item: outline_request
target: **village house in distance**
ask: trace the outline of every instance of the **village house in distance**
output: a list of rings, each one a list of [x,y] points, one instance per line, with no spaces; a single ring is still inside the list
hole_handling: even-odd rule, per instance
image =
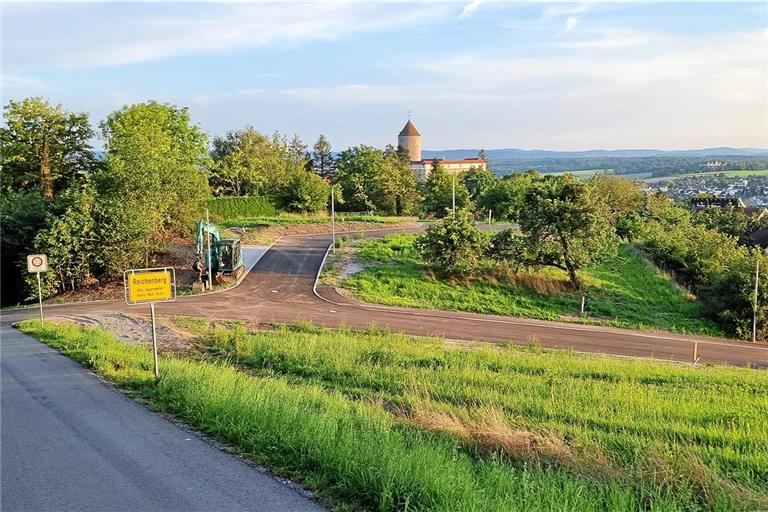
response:
[[[427,179],[436,159],[437,159],[448,174],[458,174],[469,171],[472,168],[486,168],[486,162],[477,157],[458,160],[448,160],[444,158],[426,159],[422,159],[422,137],[410,119],[398,135],[398,146],[407,150],[410,157],[410,167],[415,171],[417,179],[423,181]]]

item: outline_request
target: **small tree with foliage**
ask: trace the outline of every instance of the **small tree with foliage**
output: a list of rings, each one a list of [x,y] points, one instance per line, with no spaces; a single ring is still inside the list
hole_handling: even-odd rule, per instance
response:
[[[591,189],[577,178],[566,174],[565,176],[549,176],[535,181],[526,191],[519,221],[525,246],[524,253],[528,264],[552,266],[567,271],[572,287],[577,289],[582,286],[577,271],[583,267],[600,261],[616,252],[618,243],[614,228],[602,203],[592,196]]]
[[[479,211],[486,212],[491,208],[494,218],[503,221],[515,221],[519,218],[520,212],[523,206],[525,193],[533,181],[539,178],[539,174],[535,170],[530,170],[525,173],[508,175],[501,180],[496,180],[492,186],[483,190],[477,202],[477,207]]]
[[[336,166],[335,158],[333,157],[331,144],[325,136],[321,134],[313,146],[313,149],[309,163],[311,170],[320,176],[326,178],[331,178],[334,174]]]
[[[454,175],[448,175],[438,160],[435,160],[429,176],[423,186],[423,199],[422,208],[426,214],[434,215],[439,217],[451,212],[452,206],[452,202],[453,188],[455,183],[456,210],[468,208],[470,203],[469,192],[461,179]]]
[[[462,176],[462,181],[469,193],[471,200],[477,204],[483,194],[496,186],[499,179],[495,174],[486,168],[480,167],[471,167],[469,171]]]
[[[298,169],[293,172],[286,185],[278,194],[278,198],[283,208],[289,211],[301,213],[312,213],[317,212],[325,208],[329,199],[330,190],[330,186],[326,180],[314,173],[302,169]]]
[[[377,188],[380,176],[384,168],[384,153],[380,150],[369,146],[361,145],[342,151],[338,158],[336,174],[334,180],[341,188],[347,209],[351,211],[373,211],[377,209]]]
[[[416,239],[415,246],[426,263],[437,270],[449,275],[470,275],[481,268],[486,239],[474,226],[471,214],[465,210],[459,210],[454,214],[448,213],[445,218],[428,228],[425,233]]]

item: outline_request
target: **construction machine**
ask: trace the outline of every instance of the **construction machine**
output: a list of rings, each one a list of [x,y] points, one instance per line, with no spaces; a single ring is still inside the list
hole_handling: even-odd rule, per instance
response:
[[[207,287],[209,273],[211,273],[212,279],[219,284],[238,279],[244,270],[240,239],[222,239],[218,227],[201,219],[197,227],[197,260],[192,267],[198,272],[199,284],[192,287]]]

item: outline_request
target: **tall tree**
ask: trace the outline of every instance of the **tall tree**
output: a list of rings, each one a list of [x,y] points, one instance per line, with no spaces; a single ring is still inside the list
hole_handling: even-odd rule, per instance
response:
[[[524,195],[524,203],[519,216],[519,221],[525,246],[524,254],[529,264],[551,266],[565,270],[573,287],[577,289],[582,286],[577,271],[582,267],[599,261],[616,252],[618,241],[604,205],[594,197],[593,189],[571,175],[559,176],[548,176],[533,182]]]
[[[211,154],[214,163],[210,181],[211,187],[215,194],[242,195],[259,195],[263,193],[275,193],[287,180],[286,170],[287,148],[284,140],[277,133],[270,138],[260,133],[250,126],[243,129],[228,132],[222,137],[215,137]]]
[[[485,149],[480,149],[478,152],[478,158],[482,161],[487,163],[487,153]]]
[[[410,167],[407,155],[403,159],[403,154],[389,144],[384,151],[384,166],[376,179],[375,194],[378,209],[392,215],[401,215],[414,212],[419,199],[418,188],[415,173]]]
[[[308,147],[296,133],[287,146],[288,156],[292,163],[304,166],[309,158]]]
[[[313,150],[311,155],[310,166],[313,172],[325,178],[331,178],[333,175],[336,167],[336,163],[332,153],[332,146],[326,137],[322,133],[313,146]]]
[[[377,201],[376,194],[378,181],[384,167],[384,153],[380,150],[369,146],[361,145],[342,151],[338,159],[335,180],[341,187],[346,207],[349,211],[374,211],[377,207]]]
[[[482,195],[492,188],[496,186],[499,179],[493,172],[484,167],[473,167],[462,176],[462,180],[468,191],[472,200],[476,202],[480,199]]]
[[[463,182],[455,175],[448,175],[438,160],[434,160],[432,169],[429,176],[423,186],[423,200],[422,207],[425,213],[441,217],[445,216],[447,212],[450,212],[452,207],[454,186],[455,186],[456,208],[461,209],[468,207],[470,203],[469,193]]]
[[[65,188],[80,174],[86,173],[93,166],[94,158],[90,142],[94,135],[86,113],[74,113],[66,111],[61,105],[53,105],[38,96],[18,101],[11,100],[4,108],[5,125],[0,130],[0,157],[3,171],[1,179],[3,188],[26,189],[37,187],[45,198],[52,198],[54,193]]]
[[[152,101],[132,105],[111,113],[101,125],[107,152],[107,169],[100,177],[100,184],[107,198],[121,205],[120,209],[139,219],[131,223],[115,222],[115,228],[135,230],[125,237],[134,241],[131,245],[135,251],[139,245],[143,250],[145,263],[166,230],[176,231],[191,228],[194,217],[199,214],[202,201],[210,195],[206,177],[209,160],[206,134],[191,122],[187,109]],[[112,214],[123,215],[111,209]]]

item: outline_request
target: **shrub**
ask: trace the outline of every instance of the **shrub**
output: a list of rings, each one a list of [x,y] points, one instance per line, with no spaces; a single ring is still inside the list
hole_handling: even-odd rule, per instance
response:
[[[416,240],[416,247],[424,260],[432,267],[450,275],[471,274],[477,271],[481,266],[484,249],[487,242],[485,237],[474,227],[471,216],[467,211],[461,210],[455,214],[451,214],[432,226]]]
[[[325,209],[330,197],[330,186],[323,178],[316,174],[301,169],[294,171],[284,189],[279,192],[278,198],[282,207],[288,211],[300,213],[313,213]]]
[[[207,205],[210,215],[216,220],[232,219],[275,215],[277,212],[273,199],[267,196],[242,196],[236,197],[218,197],[208,200]]]

